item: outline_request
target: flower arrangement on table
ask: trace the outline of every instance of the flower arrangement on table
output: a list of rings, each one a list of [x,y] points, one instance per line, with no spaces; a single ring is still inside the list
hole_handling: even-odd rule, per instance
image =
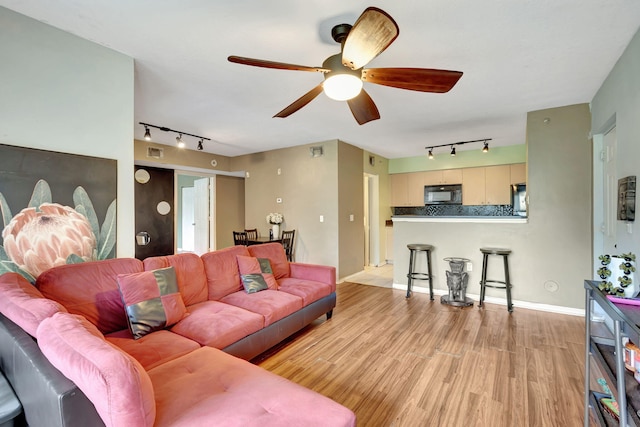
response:
[[[274,225],[278,225],[282,223],[283,221],[283,215],[279,213],[269,213],[266,217],[267,222],[270,224]]]

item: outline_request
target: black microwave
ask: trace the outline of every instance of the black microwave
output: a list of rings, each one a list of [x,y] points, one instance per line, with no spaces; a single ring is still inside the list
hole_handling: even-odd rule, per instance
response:
[[[425,205],[462,205],[462,184],[457,184],[455,185],[429,185],[424,187],[424,197]]]

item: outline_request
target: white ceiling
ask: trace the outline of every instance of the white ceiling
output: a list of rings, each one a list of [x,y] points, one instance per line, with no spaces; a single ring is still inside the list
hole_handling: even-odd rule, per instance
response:
[[[339,139],[388,158],[424,155],[426,146],[493,137],[492,146],[524,144],[527,111],[590,102],[640,25],[640,0],[483,0],[378,1],[310,0],[185,0],[181,1],[153,0],[0,0],[1,5],[135,58],[135,138],[142,139],[144,132],[141,121],[211,138],[205,145],[205,151],[231,156],[335,139]],[[333,25],[344,22],[352,24],[367,6],[378,6],[390,14],[400,26],[400,35],[390,47],[367,66],[437,68],[461,71],[465,74],[448,94],[421,93],[365,83],[365,88],[377,105],[382,119],[359,126],[344,102],[332,101],[322,94],[307,106],[285,119],[271,117],[322,81],[322,74],[251,67],[227,62],[229,54],[319,67],[325,58],[340,51],[329,35]],[[152,132],[154,142],[174,144],[176,135],[158,131]],[[192,150],[198,141],[186,138]]]

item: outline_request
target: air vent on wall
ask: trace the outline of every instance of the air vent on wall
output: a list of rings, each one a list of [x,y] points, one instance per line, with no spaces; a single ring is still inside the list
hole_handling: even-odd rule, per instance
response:
[[[150,147],[151,146],[147,147],[147,157],[151,158],[155,158],[158,159],[163,158],[163,150],[162,148]]]

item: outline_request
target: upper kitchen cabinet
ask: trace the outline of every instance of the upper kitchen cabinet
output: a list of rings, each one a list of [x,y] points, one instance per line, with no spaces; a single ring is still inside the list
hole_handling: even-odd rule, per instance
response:
[[[408,173],[401,173],[399,174],[394,174],[390,175],[390,201],[392,206],[407,206],[408,199],[407,195],[407,191]]]
[[[390,182],[391,192],[390,197],[392,206],[399,207],[409,207],[424,206],[424,176],[425,172],[417,172],[413,173],[403,173],[390,175]]]
[[[526,163],[521,163],[517,164],[510,164],[510,184],[522,184],[526,183]]]
[[[462,169],[450,169],[448,170],[442,170],[430,171],[424,172],[424,185],[430,185],[453,184],[462,184]]]
[[[506,205],[511,204],[510,169],[510,165],[503,165],[499,166],[491,166],[485,168],[485,177],[486,187],[485,191],[486,203],[488,205]]]
[[[501,165],[499,166],[494,166],[463,169],[463,187],[462,191],[463,197],[463,205],[506,205],[511,203],[510,198],[510,165]]]
[[[479,167],[477,168],[465,168],[462,172],[462,185],[463,205],[481,205],[485,204],[485,190],[486,186],[485,181],[485,167]]]

